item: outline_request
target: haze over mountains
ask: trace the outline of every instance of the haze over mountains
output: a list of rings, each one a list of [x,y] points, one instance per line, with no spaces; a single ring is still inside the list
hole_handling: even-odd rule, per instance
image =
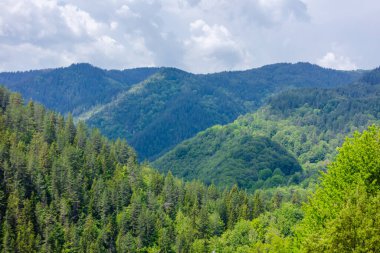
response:
[[[65,114],[71,112],[75,118],[84,120],[91,126],[97,127],[107,136],[111,138],[126,138],[131,145],[135,148],[141,160],[153,160],[168,151],[180,142],[193,136],[199,132],[216,124],[225,124],[233,121],[240,115],[255,111],[272,95],[288,89],[317,87],[322,88],[332,88],[342,86],[353,82],[361,77],[363,71],[339,71],[321,68],[307,63],[275,64],[245,71],[225,72],[203,75],[196,75],[172,68],[143,68],[119,71],[115,70],[103,70],[87,64],[74,64],[65,68],[52,69],[23,72],[0,73],[0,82],[12,90],[20,92],[26,99],[32,99],[41,103],[52,109]]]

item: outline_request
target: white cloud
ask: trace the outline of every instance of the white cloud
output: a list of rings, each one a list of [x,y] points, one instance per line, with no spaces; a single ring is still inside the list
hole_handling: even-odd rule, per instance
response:
[[[97,22],[86,12],[81,10],[77,7],[69,4],[62,7],[58,7],[60,13],[66,24],[70,29],[76,36],[80,36],[84,34],[91,36],[95,36],[98,34],[101,27],[101,24]]]
[[[204,72],[254,67],[275,62],[313,61],[332,67],[345,69],[355,67],[366,68],[378,66],[380,35],[372,28],[380,24],[380,3],[376,3],[372,0],[352,1],[337,0],[332,2],[327,0],[107,0],[101,1],[75,0],[1,0],[0,5],[0,48],[6,50],[0,53],[0,61],[2,69],[17,70],[48,67],[72,63],[68,61],[87,62],[106,68],[125,68],[149,65],[179,67],[189,71]],[[334,43],[345,46],[342,50],[330,46]],[[351,59],[355,59],[355,64],[348,58],[343,55],[349,55]],[[330,50],[333,55],[324,55]]]
[[[37,46],[29,43],[20,43],[22,44],[14,45],[0,44],[0,59],[7,59],[0,61],[0,71],[19,70],[27,70],[43,68],[48,68],[55,67],[66,66],[77,60],[69,53],[65,51],[60,51],[52,50],[42,47]]]
[[[6,49],[0,54],[1,68],[11,70],[49,67],[70,64],[74,62],[87,62],[107,68],[120,68],[136,66],[150,66],[154,64],[150,50],[146,47],[144,38],[139,35],[130,35],[128,30],[122,30],[126,27],[120,24],[122,19],[104,21],[95,19],[90,13],[71,3],[60,3],[48,0],[26,0],[18,1],[6,0],[0,4],[0,9],[6,10],[0,18],[0,48]],[[112,10],[117,17],[116,10]]]
[[[272,23],[280,23],[292,18],[304,21],[309,19],[307,12],[306,4],[301,1],[297,0],[258,0],[259,5],[259,9],[266,15],[268,19],[270,19]]]
[[[307,7],[302,1],[298,0],[220,0],[203,0],[198,2],[197,7],[205,13],[212,16],[214,12],[217,17],[223,17],[226,21],[231,22],[237,20],[243,24],[255,25],[267,27],[275,26],[292,20],[307,21],[308,19]]]
[[[116,14],[120,15],[122,17],[127,17],[125,18],[134,17],[140,17],[140,15],[136,13],[132,12],[128,5],[125,4],[120,7],[120,8],[116,10]]]
[[[191,39],[185,41],[186,53],[185,60],[190,68],[196,62],[197,62],[196,66],[193,66],[192,69],[197,72],[214,71],[219,71],[227,69],[235,69],[241,67],[245,63],[248,56],[233,38],[227,28],[221,25],[209,25],[203,20],[199,19],[190,24]]]
[[[329,52],[321,58],[317,60],[318,64],[323,67],[336,69],[341,70],[353,70],[357,69],[357,66],[351,61],[349,57],[338,55],[332,52]]]

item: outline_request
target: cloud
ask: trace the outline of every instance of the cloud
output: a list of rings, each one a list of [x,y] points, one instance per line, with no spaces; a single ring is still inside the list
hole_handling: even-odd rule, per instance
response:
[[[69,4],[62,6],[58,5],[55,1],[42,0],[16,1],[5,0],[0,4],[0,8],[3,10],[0,23],[1,37],[1,42],[4,43],[8,42],[12,43],[31,43],[41,45],[47,45],[56,44],[65,41],[75,42],[76,41],[81,41],[88,36],[93,37],[98,35],[101,28],[102,24],[91,18],[89,14],[73,5]]]
[[[205,69],[213,71],[220,71],[226,69],[234,69],[242,66],[245,62],[248,56],[233,38],[227,28],[221,25],[209,25],[203,20],[199,19],[190,24],[191,39],[185,41],[186,52],[188,52],[185,58],[188,65],[191,66],[196,60],[198,63],[194,69],[197,72],[204,72]],[[211,63],[212,68],[209,67]]]
[[[145,44],[146,42],[143,36],[137,34],[132,35],[122,28],[126,27],[120,24],[123,19],[115,21],[97,19],[88,12],[71,3],[65,3],[47,0],[30,0],[16,1],[6,0],[0,4],[5,13],[0,19],[0,48],[7,48],[1,54],[2,68],[10,70],[51,67],[71,64],[73,62],[89,62],[107,68],[121,68],[134,65],[149,66],[155,65],[152,54]],[[19,61],[18,68],[15,61]],[[112,13],[117,14],[115,9]]]
[[[197,5],[202,1],[200,0],[187,0],[184,2],[188,2],[186,3],[190,5],[188,6],[192,6],[192,7]]]
[[[301,1],[297,0],[258,0],[259,8],[269,20],[273,23],[280,23],[289,19],[295,19],[303,21],[307,21],[309,18],[307,11],[307,5]]]
[[[28,43],[22,43],[16,45],[0,44],[0,59],[7,59],[0,61],[0,71],[19,70],[29,70],[43,68],[47,68],[63,66],[69,65],[73,62],[75,62],[75,57],[69,53],[65,51],[59,51],[53,50],[38,46]]]
[[[99,31],[101,28],[102,24],[97,22],[86,12],[81,10],[77,7],[69,4],[62,7],[58,7],[61,16],[65,22],[68,28],[72,31],[75,36],[80,36],[87,35],[92,37],[98,35]]]
[[[338,57],[334,52],[329,52],[317,61],[318,64],[323,67],[341,70],[353,70],[357,69],[357,67],[348,57],[339,55]]]
[[[34,68],[54,67],[74,62],[89,62],[100,67],[109,68],[126,68],[142,66],[172,66],[195,72],[207,72],[255,67],[276,62],[311,61],[338,68],[350,68],[355,65],[364,68],[377,66],[380,55],[380,34],[367,24],[380,25],[380,4],[369,0],[363,2],[338,0],[333,2],[326,0],[107,0],[101,1],[75,0],[1,0],[0,5],[0,49],[7,50],[0,52],[0,65],[3,70],[20,70]],[[338,50],[330,45],[335,43],[341,45],[344,50]],[[355,64],[348,58],[343,55],[349,55],[351,59],[355,59]],[[330,50],[333,55],[326,55]]]
[[[209,13],[213,12],[219,17],[223,17],[230,22],[238,19],[243,24],[254,24],[259,26],[270,27],[280,25],[291,20],[306,21],[309,19],[306,4],[299,0],[222,0],[203,0],[198,2],[196,6],[205,13],[209,14]],[[190,5],[193,5],[193,1],[190,1]]]

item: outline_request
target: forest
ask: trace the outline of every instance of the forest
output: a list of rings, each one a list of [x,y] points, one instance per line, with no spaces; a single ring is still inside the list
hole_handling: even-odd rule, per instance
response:
[[[146,165],[137,163],[136,154],[123,140],[109,141],[96,130],[90,130],[82,122],[75,126],[71,116],[65,118],[58,114],[47,110],[41,105],[29,101],[25,107],[21,95],[2,89],[0,90],[1,118],[1,141],[0,145],[1,171],[1,248],[1,252],[199,252],[206,252],[213,247],[220,247],[221,238],[243,224],[269,211],[279,210],[284,203],[290,215],[295,215],[295,221],[300,219],[300,204],[306,195],[306,190],[296,187],[290,191],[284,189],[262,192],[258,191],[253,196],[235,186],[229,190],[220,191],[213,185],[206,186],[198,181],[185,182],[173,176],[170,172],[166,175],[160,174]],[[262,223],[267,228],[277,225]]]
[[[380,33],[370,27],[380,27],[380,1],[278,0],[102,0],[0,0],[0,253],[380,253]]]
[[[0,83],[13,91],[21,93],[26,100],[32,99],[55,111],[65,114],[72,113],[74,121],[83,120],[91,127],[99,128],[104,135],[111,139],[124,138],[137,152],[139,161],[153,161],[173,148],[181,142],[214,125],[230,123],[239,116],[256,110],[265,103],[267,98],[281,91],[296,88],[331,88],[343,86],[358,80],[367,71],[342,71],[327,69],[308,63],[286,64],[274,64],[244,71],[225,72],[210,74],[194,74],[173,68],[143,68],[120,70],[104,70],[84,63],[62,68],[20,72],[10,72],[0,73]]]
[[[204,183],[198,180],[185,180],[174,176],[169,167],[164,175],[150,167],[149,163],[139,163],[135,151],[123,139],[109,140],[96,129],[92,129],[82,122],[75,123],[70,113],[65,117],[33,101],[26,102],[19,94],[0,88],[0,190],[1,252],[375,252],[380,246],[380,177],[380,127],[373,125],[345,140],[337,154],[326,154],[317,158],[292,143],[285,143],[278,134],[284,121],[292,121],[301,129],[310,127],[308,113],[316,110],[313,106],[322,111],[326,109],[336,93],[360,99],[366,97],[367,92],[349,92],[350,88],[327,91],[316,89],[316,93],[333,93],[324,101],[316,100],[318,104],[305,108],[302,102],[292,101],[288,108],[304,115],[297,122],[288,116],[288,111],[280,113],[282,106],[276,106],[276,96],[270,101],[272,105],[255,114],[242,117],[232,124],[244,126],[265,132],[260,115],[266,120],[278,121],[279,126],[270,138],[253,134],[245,136],[238,135],[242,150],[229,150],[232,156],[250,155],[265,149],[279,164],[265,165],[269,169],[257,171],[257,181],[282,178],[282,182],[272,185],[266,181],[261,186],[255,185],[250,192],[236,184],[223,189],[212,181]],[[300,183],[313,167],[314,160],[318,166],[327,156],[330,160],[327,171],[304,184]],[[317,141],[324,141],[320,136],[332,135],[340,128],[333,123],[324,125],[324,131],[319,130],[319,117],[313,120]],[[378,106],[374,97],[375,104],[370,102],[366,108],[370,111]],[[254,154],[245,160],[256,159],[255,164],[263,158]],[[315,145],[307,134],[302,141]],[[264,117],[267,110],[272,110],[272,119]],[[284,160],[293,164],[288,167],[281,167]],[[306,167],[306,172],[301,169],[299,162]],[[368,116],[367,122],[372,122],[373,116]],[[372,93],[377,85],[368,88]],[[292,90],[284,94],[292,97]],[[256,124],[245,124],[252,119]],[[354,113],[356,107],[349,102]],[[348,130],[356,129],[354,124]]]
[[[174,175],[188,179],[198,179],[207,184],[213,182],[217,185],[230,186],[236,184],[240,187],[251,191],[281,185],[301,184],[306,185],[314,183],[321,170],[326,170],[326,166],[337,155],[336,148],[342,144],[346,136],[350,136],[354,131],[362,131],[372,124],[380,125],[380,82],[379,78],[374,84],[365,81],[371,76],[380,71],[377,69],[365,76],[360,81],[338,88],[303,88],[284,91],[269,98],[267,103],[255,112],[241,116],[230,124],[214,126],[179,144],[173,149],[154,161],[152,165],[164,173],[170,170]]]

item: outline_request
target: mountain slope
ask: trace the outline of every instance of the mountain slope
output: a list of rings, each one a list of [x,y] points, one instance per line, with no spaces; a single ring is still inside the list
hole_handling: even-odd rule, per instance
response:
[[[11,90],[19,92],[27,99],[32,99],[41,103],[50,108],[62,113],[66,113],[70,112],[75,115],[99,104],[107,103],[120,92],[128,88],[133,84],[140,82],[156,72],[159,69],[153,68],[145,68],[120,71],[109,71],[100,69],[89,64],[74,64],[68,67],[62,68],[23,72],[0,73],[0,83],[4,85]]]
[[[0,248],[2,252],[223,252],[253,252],[257,251],[280,252],[323,252],[336,250],[347,251],[354,249],[376,252],[380,245],[378,229],[380,220],[378,211],[380,207],[379,178],[380,127],[371,127],[365,132],[347,140],[313,197],[302,211],[301,206],[306,200],[309,191],[296,186],[256,191],[253,195],[235,186],[228,190],[220,191],[214,185],[206,186],[197,181],[185,182],[176,178],[170,173],[163,176],[145,165],[138,165],[134,151],[123,141],[109,141],[96,130],[89,129],[82,122],[75,126],[70,115],[66,118],[33,102],[25,105],[21,96],[0,87]],[[268,143],[267,147],[277,146],[267,138],[243,138],[240,144],[248,143],[247,148],[256,147],[255,140]],[[374,85],[372,91],[377,97],[379,88]],[[365,98],[364,92],[359,92],[359,98]]]
[[[165,155],[163,163],[169,167],[163,169],[160,165],[160,158],[155,164],[164,172],[170,171],[175,175],[179,177],[186,178],[186,180],[199,179],[208,184],[213,183],[220,186],[231,186],[235,184],[243,188],[252,188],[258,180],[267,180],[265,186],[270,187],[287,182],[291,175],[301,171],[301,167],[293,156],[281,146],[267,137],[259,136],[254,136],[243,133],[238,133],[232,129],[224,129],[220,126],[216,126],[208,130],[199,134],[194,138],[184,142],[177,146],[174,152],[178,162],[165,162]]]
[[[362,82],[370,84],[379,84],[380,82],[380,67],[379,67],[375,69],[374,70],[364,74],[362,78],[359,80]]]
[[[88,64],[76,64],[66,68],[16,73],[0,73],[0,82],[13,90],[21,92],[26,99],[31,98],[42,103],[48,107],[63,113],[72,112],[76,119],[83,119],[91,126],[97,127],[107,136],[113,138],[126,138],[131,145],[137,150],[140,160],[153,160],[182,141],[191,137],[200,131],[217,124],[225,124],[233,121],[240,115],[253,111],[260,107],[269,96],[287,89],[305,87],[323,87],[330,88],[345,85],[362,77],[362,72],[349,72],[326,69],[307,63],[275,64],[245,71],[227,72],[203,75],[196,75],[172,68],[145,68],[120,71],[112,70],[108,71],[96,68]]]
[[[208,187],[198,182],[185,182],[176,178],[172,174],[162,175],[146,166],[138,164],[135,153],[123,140],[110,141],[94,129],[89,129],[82,122],[75,126],[70,115],[66,119],[36,103],[30,102],[25,106],[21,96],[0,87],[0,248],[2,252],[181,252],[209,252],[217,250],[211,244],[224,232],[234,228],[238,222],[250,220],[263,214],[280,208],[283,202],[290,204],[295,195],[299,201],[291,207],[299,214],[300,202],[305,199],[305,191],[294,187],[291,192],[282,190],[253,195],[235,187],[230,190],[220,191],[213,186]],[[293,225],[301,219],[298,218],[289,222]],[[276,232],[281,230],[284,225],[276,226]],[[276,205],[271,205],[272,199],[276,199]],[[281,199],[276,198],[281,194]]]
[[[342,88],[330,89],[310,88],[285,91],[280,94],[269,99],[268,104],[255,113],[240,117],[233,123],[223,126],[213,127],[182,143],[155,161],[153,166],[163,171],[171,169],[174,174],[186,178],[197,178],[209,183],[207,175],[212,174],[215,182],[223,181],[215,174],[218,169],[219,157],[229,157],[229,151],[239,149],[239,139],[244,136],[269,138],[280,145],[297,158],[306,170],[317,170],[325,167],[326,163],[336,154],[336,147],[340,145],[346,135],[356,130],[362,130],[372,123],[380,122],[380,84],[376,85],[360,82]],[[234,182],[239,182],[242,170],[250,171],[254,176],[257,170],[262,170],[267,167],[259,164],[257,169],[251,169],[250,165],[244,162],[235,162],[240,160],[244,161],[244,156],[248,155],[257,156],[255,152],[248,152],[243,145],[241,152],[235,152],[241,156],[235,157],[231,165],[228,159],[224,160],[223,172],[217,171],[222,175],[227,173]],[[253,187],[261,187],[264,182],[256,181],[239,186],[248,188]],[[205,167],[206,162],[209,167]]]
[[[87,124],[100,128],[104,134],[112,138],[119,137],[126,137],[128,141],[137,151],[141,159],[154,159],[182,141],[215,124],[225,124],[231,122],[240,115],[253,111],[263,104],[266,98],[277,92],[295,87],[334,87],[343,85],[362,76],[356,72],[346,72],[324,69],[310,64],[300,63],[298,64],[277,64],[257,69],[239,72],[230,72],[202,75],[195,75],[175,69],[166,68],[161,70],[143,82],[135,85],[129,90],[123,93],[119,94],[118,98],[103,106],[85,114]]]

